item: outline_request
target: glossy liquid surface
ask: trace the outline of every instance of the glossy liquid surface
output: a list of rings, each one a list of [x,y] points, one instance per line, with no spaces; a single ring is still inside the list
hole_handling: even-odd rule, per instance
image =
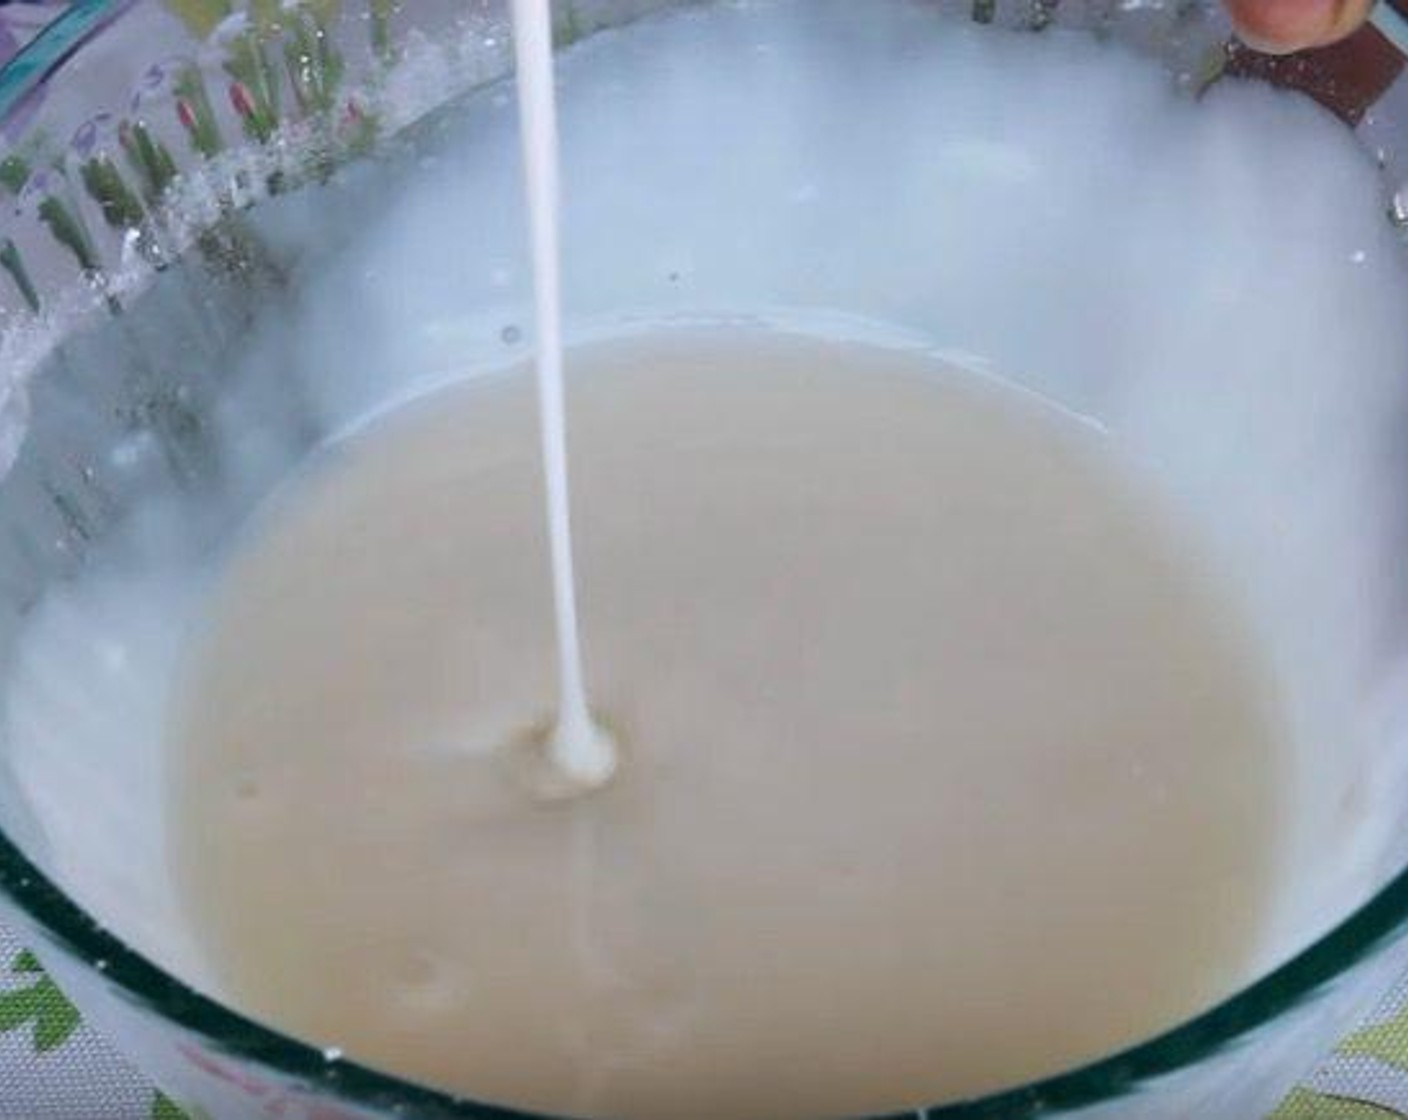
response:
[[[868,345],[739,328],[652,333],[573,354],[573,494],[589,685],[623,745],[623,767],[607,789],[564,805],[533,804],[500,747],[552,716],[554,653],[532,384],[526,371],[449,387],[385,415],[327,452],[268,505],[218,586],[191,654],[173,728],[177,866],[196,927],[237,1006],[369,1063],[482,1099],[565,1113],[659,1118],[851,1115],[975,1093],[1069,1066],[1150,1034],[1226,994],[1248,966],[1273,878],[1279,755],[1264,681],[1224,603],[1149,499],[1122,481],[1097,430],[1029,396],[919,355]]]

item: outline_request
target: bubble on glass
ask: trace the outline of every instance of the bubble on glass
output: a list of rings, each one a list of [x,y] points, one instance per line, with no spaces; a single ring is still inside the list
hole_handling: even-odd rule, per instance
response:
[[[1408,185],[1400,188],[1392,198],[1388,210],[1388,217],[1394,226],[1401,229],[1408,228]]]

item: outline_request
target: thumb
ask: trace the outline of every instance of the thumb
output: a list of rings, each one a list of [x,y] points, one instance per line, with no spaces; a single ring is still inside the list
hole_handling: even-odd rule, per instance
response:
[[[1325,46],[1349,35],[1366,20],[1374,0],[1226,0],[1226,6],[1241,39],[1254,49],[1268,53],[1283,54],[1309,48]]]

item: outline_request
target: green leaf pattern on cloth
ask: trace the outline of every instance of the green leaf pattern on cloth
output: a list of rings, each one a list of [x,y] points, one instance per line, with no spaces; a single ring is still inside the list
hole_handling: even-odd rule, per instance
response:
[[[58,1056],[82,1028],[82,1016],[47,974],[34,953],[26,949],[11,953],[7,962],[0,970],[0,1039],[19,1038],[32,1056],[45,1058],[45,1066],[66,1064]],[[210,1120],[188,1113],[159,1091],[143,1087],[135,1071],[131,1075],[134,1100],[150,1099],[149,1115],[141,1117],[131,1114],[131,1120]],[[0,1092],[0,1116],[9,1117],[17,1114],[8,1110],[19,1102],[4,1099]],[[4,1069],[0,1067],[0,1090],[4,1088],[6,1081]],[[14,944],[0,931],[4,945]],[[89,1031],[89,1046],[95,1041]]]
[[[194,1120],[188,1114],[162,1093],[158,1091],[154,1096],[149,1120]]]
[[[1399,1112],[1362,1101],[1330,1096],[1305,1089],[1296,1089],[1267,1120],[1396,1120],[1401,1116]]]
[[[59,1047],[71,1037],[81,1021],[76,1009],[43,971],[38,961],[30,951],[24,949],[14,957],[8,969],[10,976],[23,978],[27,983],[0,992],[0,1034],[31,1026],[33,1047],[39,1053],[46,1053]]]
[[[1350,1056],[1363,1056],[1375,1058],[1389,1065],[1408,1072],[1408,1008],[1404,1008],[1387,1020],[1362,1028],[1351,1035],[1336,1049],[1338,1054]]]

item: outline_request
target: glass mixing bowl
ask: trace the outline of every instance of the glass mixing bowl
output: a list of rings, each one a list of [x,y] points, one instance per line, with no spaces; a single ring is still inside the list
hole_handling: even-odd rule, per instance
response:
[[[455,96],[503,78],[509,67],[508,24],[493,0],[77,0],[0,69],[0,269],[0,678],[26,672],[16,641],[47,591],[73,582],[158,490],[200,498],[216,482],[213,415],[240,386],[224,373],[263,311],[295,296],[303,270],[337,245],[299,244],[267,235],[302,206],[376,205],[359,170],[432,143]],[[58,739],[22,756],[7,735],[0,771],[0,915],[27,940],[86,1015],[193,1115],[301,1118],[513,1116],[512,1112],[445,1095],[327,1053],[248,1020],[186,982],[198,972],[173,934],[161,851],[158,760],[131,766]],[[1388,748],[1368,761],[1346,761],[1339,791],[1350,812],[1373,802],[1385,826],[1357,839],[1356,871],[1322,907],[1322,920],[1255,983],[1190,1022],[1084,1067],[980,1100],[940,1104],[917,1115],[938,1117],[1252,1117],[1266,1113],[1408,964],[1408,765]],[[1159,61],[1190,99],[1218,81],[1265,81],[1306,91],[1337,114],[1382,168],[1384,222],[1408,224],[1408,90],[1392,11],[1341,48],[1275,61],[1233,45],[1219,8],[1193,0],[939,0],[933,17],[991,25],[993,34],[1041,34],[1054,26],[1121,41]],[[563,45],[670,5],[666,0],[559,0],[556,29]],[[293,398],[268,420],[304,449],[321,438]],[[93,698],[95,711],[144,735],[143,713],[123,709],[119,664],[110,696]],[[198,550],[231,531],[231,520],[212,517],[168,549]],[[120,657],[97,639],[83,647],[95,658]]]

